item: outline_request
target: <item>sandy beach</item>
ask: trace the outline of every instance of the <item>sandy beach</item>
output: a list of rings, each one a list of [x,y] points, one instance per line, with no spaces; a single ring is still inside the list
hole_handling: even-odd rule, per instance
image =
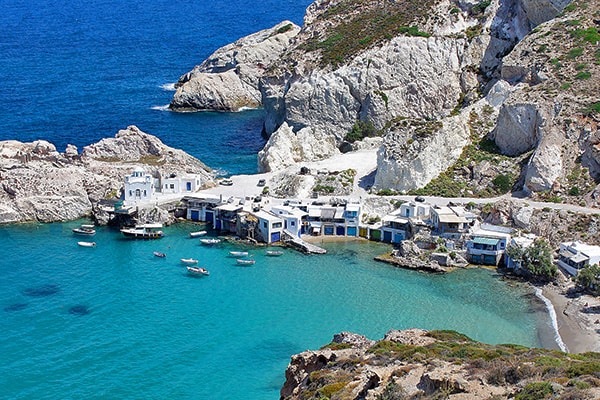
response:
[[[542,293],[552,304],[556,313],[556,320],[558,327],[558,331],[569,353],[579,353],[591,351],[600,352],[600,299],[590,295],[577,293],[574,292],[575,284],[563,272],[559,270],[559,278],[555,284],[548,284],[542,288]]]

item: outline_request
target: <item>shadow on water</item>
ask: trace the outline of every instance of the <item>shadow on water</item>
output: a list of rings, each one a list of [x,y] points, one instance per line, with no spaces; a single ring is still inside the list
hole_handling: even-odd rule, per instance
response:
[[[3,308],[4,311],[6,312],[10,312],[19,311],[24,309],[29,305],[26,303],[16,303],[12,304]]]
[[[90,311],[88,307],[84,305],[77,305],[70,308],[69,311],[70,314],[75,315],[81,316],[86,315],[90,313]]]
[[[47,284],[45,285],[24,289],[22,293],[27,296],[32,297],[45,297],[53,295],[60,291],[60,286],[53,284]]]

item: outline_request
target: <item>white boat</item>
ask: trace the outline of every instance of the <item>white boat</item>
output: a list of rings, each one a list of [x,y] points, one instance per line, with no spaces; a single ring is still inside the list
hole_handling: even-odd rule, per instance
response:
[[[203,244],[208,245],[212,245],[217,244],[221,242],[221,240],[216,238],[202,238],[204,239],[200,239],[200,243]]]
[[[240,258],[236,259],[237,264],[242,265],[254,265],[256,261],[252,259],[238,259]]]
[[[190,275],[199,276],[207,276],[210,274],[208,270],[202,267],[196,267],[186,266],[187,270]]]
[[[246,251],[230,251],[229,254],[230,256],[235,257],[246,257],[248,256],[248,252]]]
[[[205,230],[202,231],[190,232],[189,235],[191,238],[194,238],[206,235],[207,233],[207,231],[203,231]]]
[[[84,247],[96,247],[96,242],[78,241],[80,242],[77,242],[78,245]]]
[[[181,258],[180,261],[185,264],[197,264],[198,262],[198,260],[191,258]]]
[[[73,233],[82,235],[86,235],[91,236],[96,234],[96,231],[94,225],[84,224],[83,223],[80,227],[72,229]]]
[[[158,229],[162,228],[162,224],[143,224],[141,225],[137,225],[134,227],[123,228],[119,231],[128,237],[143,239],[155,239],[162,238],[164,235],[163,231]]]
[[[275,250],[267,250],[266,253],[267,256],[279,256],[283,255],[283,251]]]
[[[155,251],[153,252],[154,256],[161,258],[166,258],[166,253],[161,252],[157,251]]]

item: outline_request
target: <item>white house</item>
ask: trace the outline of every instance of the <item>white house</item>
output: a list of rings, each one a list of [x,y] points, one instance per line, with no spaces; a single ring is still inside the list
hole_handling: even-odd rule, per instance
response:
[[[186,218],[189,220],[207,222],[214,224],[215,223],[216,207],[225,203],[220,196],[212,195],[214,196],[209,195],[201,197],[195,197],[187,196],[182,199],[187,206],[187,213]]]
[[[508,243],[510,242],[513,230],[509,228],[487,224],[483,224],[471,233],[471,238],[466,241],[467,252],[467,256],[470,262],[477,264],[490,265],[498,265],[507,248]]]
[[[410,219],[406,217],[398,215],[391,214],[386,216],[382,219],[381,228],[381,241],[389,243],[399,243],[404,240],[408,239],[410,232]]]
[[[280,218],[284,221],[284,229],[290,233],[295,236],[300,237],[302,233],[303,222],[303,218],[308,214],[298,208],[287,206],[281,205],[271,207],[271,213],[272,213]]]
[[[557,264],[573,276],[577,275],[580,270],[586,266],[600,263],[600,246],[588,245],[578,241],[566,242],[560,244],[559,253],[559,259],[557,260]]]
[[[424,219],[428,218],[430,214],[430,210],[431,206],[425,203],[418,203],[411,201],[406,203],[401,204],[400,209],[399,215],[403,217],[410,218]]]
[[[155,192],[154,179],[150,174],[146,173],[144,169],[140,167],[136,167],[131,174],[125,177],[124,188],[124,201],[128,203],[147,202],[152,200]]]
[[[467,232],[469,228],[469,221],[465,216],[457,215],[450,207],[431,207],[431,219],[433,226],[433,231],[441,236],[448,237],[460,237],[462,234]]]
[[[281,240],[281,235],[283,231],[283,219],[271,213],[262,210],[250,214],[258,219],[258,229],[259,233],[262,237],[263,241],[267,243],[272,243],[277,242]]]
[[[181,177],[177,177],[177,176],[173,174],[166,178],[162,178],[160,184],[160,191],[165,194],[178,194],[193,193],[201,188],[201,181],[199,175],[186,175]]]

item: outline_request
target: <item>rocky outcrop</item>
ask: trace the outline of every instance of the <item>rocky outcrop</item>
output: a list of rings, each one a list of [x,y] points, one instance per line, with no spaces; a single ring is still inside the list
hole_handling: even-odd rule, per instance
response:
[[[278,60],[281,54],[289,45],[291,40],[298,32],[300,28],[288,21],[284,21],[273,27],[243,38],[219,49],[202,63],[181,77],[176,85],[177,89],[169,108],[175,111],[206,110],[231,111],[238,111],[245,108],[258,108],[262,103],[261,94],[259,90],[259,80]]]
[[[0,142],[0,223],[9,223],[31,221],[48,222],[70,220],[88,216],[97,211],[99,201],[117,197],[123,185],[124,176],[128,175],[135,166],[143,166],[148,173],[165,175],[176,174],[200,174],[204,186],[215,185],[209,170],[203,163],[180,150],[166,146],[158,138],[140,131],[136,126],[131,126],[118,132],[116,136],[85,147],[79,156],[75,146],[69,145],[65,153],[59,153],[53,144],[43,141],[24,143],[13,141]]]
[[[575,382],[592,382],[595,372],[587,371],[582,366],[594,361],[595,353],[587,353],[576,359],[558,351],[541,349],[528,349],[522,346],[506,345],[494,346],[476,342],[454,331],[427,331],[419,329],[388,331],[382,340],[372,341],[362,336],[345,332],[335,336],[333,341],[318,351],[308,351],[292,356],[286,372],[286,380],[280,392],[280,400],[291,400],[313,398],[350,399],[397,399],[436,398],[470,400],[497,398],[518,398],[521,393],[528,398],[548,397],[551,393],[552,398],[598,398],[600,391],[596,383],[577,386],[576,390],[570,387]],[[558,367],[550,369],[536,362],[542,358],[547,362],[553,361]]]

